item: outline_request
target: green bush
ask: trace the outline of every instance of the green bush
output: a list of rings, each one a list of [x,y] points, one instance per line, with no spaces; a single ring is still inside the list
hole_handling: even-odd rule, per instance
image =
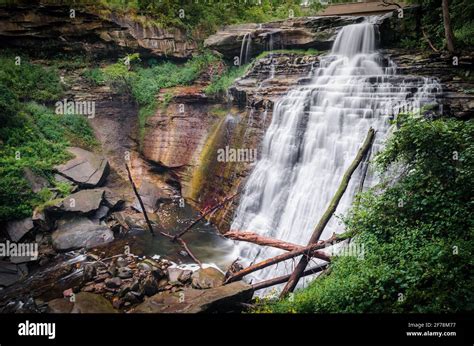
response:
[[[51,172],[52,167],[70,158],[70,154],[66,151],[66,146],[73,145],[88,148],[94,147],[97,143],[85,117],[77,115],[58,115],[48,108],[35,102],[51,103],[61,98],[63,92],[57,72],[54,68],[46,68],[28,63],[24,57],[18,67],[13,57],[0,57],[0,106],[1,110],[0,119],[2,123],[0,127],[0,222],[25,217],[31,214],[32,208],[46,202],[52,198],[52,192],[48,189],[41,190],[37,194],[33,193],[24,176],[24,169],[29,168],[36,174],[44,177],[52,181]],[[58,191],[62,193],[67,191],[66,186],[59,186]]]
[[[312,282],[307,288],[297,291],[292,299],[262,302],[256,310],[262,312],[417,312],[428,313],[473,311],[474,306],[472,265],[473,245],[472,190],[474,150],[474,122],[451,119],[438,119],[433,121],[411,115],[401,115],[398,120],[399,128],[389,140],[385,148],[377,158],[378,167],[385,171],[394,164],[403,165],[404,171],[399,181],[392,186],[383,185],[362,195],[345,221],[348,230],[356,234],[355,241],[364,246],[364,259],[341,256],[334,258],[329,274]]]
[[[233,84],[236,79],[242,77],[247,71],[250,65],[245,65],[237,67],[230,67],[222,74],[214,77],[210,84],[204,89],[205,93],[209,96],[216,96],[225,93],[229,87]]]
[[[60,98],[63,92],[59,79],[58,71],[53,68],[45,68],[29,63],[26,57],[22,57],[20,65],[15,65],[15,57],[11,56],[0,57],[0,83],[7,87],[19,100],[31,100],[39,102],[43,102],[52,103]]]
[[[87,69],[83,72],[83,76],[90,84],[98,86],[101,85],[105,84],[106,80],[106,78],[103,72],[100,68],[95,68],[91,69]]]

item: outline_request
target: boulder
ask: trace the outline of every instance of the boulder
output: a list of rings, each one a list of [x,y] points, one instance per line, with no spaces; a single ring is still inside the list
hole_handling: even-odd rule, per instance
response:
[[[176,292],[166,291],[145,299],[146,300],[131,311],[137,313],[196,313],[225,312],[232,311],[240,302],[247,302],[252,298],[253,292],[252,286],[242,281],[230,283],[230,284],[207,290],[201,290],[190,288],[185,288],[184,290]]]
[[[55,167],[58,173],[84,188],[92,188],[103,184],[109,172],[109,164],[105,157],[101,156],[80,148],[72,147],[67,150],[76,157],[63,164]]]
[[[33,229],[34,227],[33,221],[31,217],[27,217],[27,218],[20,220],[12,221],[8,222],[6,229],[9,236],[12,241],[17,242],[22,239],[24,235],[26,235],[29,231]]]
[[[118,313],[107,299],[100,295],[86,292],[81,292],[75,295],[75,301],[71,313]]]
[[[179,282],[179,278],[183,272],[183,270],[178,268],[169,268],[167,269],[168,273],[168,281],[172,284],[180,283]]]
[[[38,207],[34,209],[32,217],[33,224],[37,227],[43,231],[50,231],[52,228],[52,221],[48,216],[43,208]]]
[[[25,277],[28,273],[28,270],[26,264],[21,264],[19,265],[4,261],[0,261],[0,287],[6,287],[11,285]]]
[[[59,208],[60,211],[68,212],[72,212],[84,214],[88,214],[97,211],[100,207],[104,194],[104,189],[91,189],[89,190],[82,190],[66,197],[64,199],[60,205]]]
[[[73,303],[68,299],[62,298],[58,298],[52,300],[48,302],[48,312],[51,313],[70,313],[74,307],[74,303]]]
[[[116,210],[118,209],[124,204],[125,200],[122,196],[118,195],[115,191],[105,188],[104,191],[104,200],[107,206],[112,210]]]
[[[139,194],[145,207],[147,212],[151,213],[155,212],[158,206],[158,201],[165,196],[162,190],[157,186],[146,180],[144,180],[141,185],[138,191]],[[141,212],[142,211],[138,199],[135,200],[133,207],[137,210]]]
[[[69,220],[61,224],[56,231],[52,232],[52,238],[53,246],[56,250],[63,251],[82,248],[88,249],[103,245],[113,241],[114,238],[113,233],[107,226],[97,225],[85,217],[80,217]]]
[[[203,289],[214,288],[222,285],[224,280],[224,274],[216,268],[212,267],[202,268],[194,272],[191,277],[192,279],[192,287],[199,289]]]

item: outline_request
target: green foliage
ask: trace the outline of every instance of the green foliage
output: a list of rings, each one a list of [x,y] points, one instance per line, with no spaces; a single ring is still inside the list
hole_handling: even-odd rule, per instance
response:
[[[59,80],[59,76],[57,70],[53,68],[43,68],[28,62],[26,57],[22,57],[20,65],[15,65],[15,57],[11,56],[0,57],[0,85],[7,87],[19,100],[31,100],[39,102],[51,102],[59,99],[63,91]]]
[[[25,58],[19,66],[15,66],[13,58],[0,56],[0,104],[2,108],[0,134],[0,221],[25,217],[31,214],[32,208],[49,200],[53,197],[50,189],[44,189],[34,195],[24,176],[24,169],[29,168],[36,174],[51,180],[51,170],[53,166],[62,162],[70,157],[65,148],[70,145],[92,148],[96,143],[93,133],[86,120],[83,116],[54,114],[51,109],[30,100],[51,103],[61,97],[62,90],[56,70],[27,63]],[[57,190],[63,193],[67,191],[66,186],[62,186]]]
[[[62,182],[54,180],[53,182],[55,187],[59,193],[60,195],[64,196],[64,197],[69,195],[72,193],[73,187],[72,183],[64,182]]]
[[[459,27],[454,30],[454,35],[457,42],[461,44],[466,46],[473,47],[474,45],[474,21],[471,21]]]
[[[314,14],[322,7],[317,0],[311,1],[311,6],[305,9],[301,8],[299,0],[273,0],[251,1],[214,1],[210,2],[204,1],[183,1],[167,0],[157,1],[149,0],[133,1],[105,0],[101,3],[106,7],[116,11],[122,11],[130,13],[134,13],[152,18],[154,24],[164,27],[174,26],[184,28],[205,35],[213,32],[222,25],[249,22],[264,22],[276,19],[285,19],[293,16],[310,15]]]
[[[99,68],[95,68],[91,69],[87,69],[83,72],[83,76],[90,84],[98,86],[101,85],[105,84],[106,80],[106,78],[104,72]]]
[[[242,77],[248,70],[250,65],[244,65],[237,67],[231,67],[226,70],[223,74],[214,76],[213,80],[211,82],[204,90],[207,95],[212,96],[216,96],[225,93],[232,84],[236,79]]]
[[[348,229],[356,235],[355,241],[364,246],[364,259],[339,255],[332,263],[329,275],[315,280],[306,288],[296,292],[293,299],[263,302],[255,311],[268,312],[423,312],[452,312],[473,311],[474,305],[472,267],[473,243],[472,192],[474,149],[474,122],[451,119],[438,119],[433,121],[411,115],[401,115],[398,120],[399,128],[389,140],[386,147],[376,160],[379,167],[385,171],[394,164],[405,168],[399,181],[392,186],[386,186],[382,193],[379,189],[363,193],[345,221]]]
[[[455,46],[457,49],[466,50],[473,46],[473,36],[474,30],[472,18],[474,17],[474,2],[467,0],[453,0],[449,2],[449,10],[452,28],[455,35]],[[421,11],[422,15],[418,18],[425,32],[435,47],[442,48],[445,44],[445,34],[442,13],[441,0],[410,0],[407,2],[421,5]],[[423,48],[428,49],[426,42],[420,42],[421,34],[414,26],[403,31],[408,34],[404,43],[405,48],[409,43],[413,44],[407,48],[419,48],[421,44]]]

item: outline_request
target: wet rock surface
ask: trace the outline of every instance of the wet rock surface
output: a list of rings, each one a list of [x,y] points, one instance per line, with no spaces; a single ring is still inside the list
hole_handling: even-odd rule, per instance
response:
[[[30,231],[34,228],[34,226],[32,218],[28,217],[21,220],[15,221],[10,221],[7,225],[7,232],[10,237],[12,241],[16,242],[20,240]]]
[[[74,218],[74,219],[64,222],[57,230],[52,233],[52,243],[54,248],[59,251],[63,251],[82,248],[88,249],[106,244],[112,241],[114,238],[112,231],[105,225],[98,225],[86,218]]]
[[[75,147],[72,147],[67,150],[76,157],[64,164],[55,167],[58,173],[82,187],[87,188],[91,188],[99,186],[103,184],[109,172],[109,162],[103,157],[83,149]]]

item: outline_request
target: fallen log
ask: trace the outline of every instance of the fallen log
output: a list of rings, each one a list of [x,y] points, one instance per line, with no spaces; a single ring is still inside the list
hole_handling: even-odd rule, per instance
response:
[[[311,237],[308,243],[308,245],[317,243],[323,231],[336,209],[343,195],[347,188],[352,175],[371,147],[375,136],[375,132],[373,128],[370,128],[367,134],[366,138],[353,161],[346,171],[337,190],[328,207],[315,228]],[[310,259],[310,256],[303,256],[295,268],[291,276],[280,295],[281,298],[285,297],[288,293],[293,291],[297,284],[301,275],[304,271]]]
[[[172,240],[175,241],[176,239],[181,237],[199,222],[205,218],[208,215],[222,207],[226,203],[231,200],[239,194],[241,192],[238,192],[233,195],[229,197],[227,197],[221,202],[217,204],[204,213],[198,218],[195,220],[188,226],[182,231],[176,235],[174,237]]]
[[[249,242],[260,245],[273,247],[288,251],[293,251],[304,248],[303,246],[287,242],[273,238],[259,235],[253,232],[247,231],[238,231],[232,230],[224,234],[224,238],[225,237],[229,239],[242,241]]]
[[[278,277],[257,283],[258,284],[253,284],[252,287],[254,291],[262,289],[269,287],[286,282],[288,281],[288,280],[291,276],[291,274],[290,274]],[[325,270],[328,266],[328,264],[323,264],[325,265],[310,268],[306,270],[302,273],[301,277],[303,277],[321,272]]]
[[[237,280],[253,272],[267,267],[274,264],[290,259],[303,254],[310,257],[314,257],[330,262],[330,257],[322,252],[317,250],[321,249],[327,246],[327,244],[340,240],[335,235],[325,241],[320,242],[316,244],[312,244],[301,248],[297,250],[291,251],[285,253],[262,261],[258,263],[252,265],[230,276],[224,283],[229,283]]]
[[[128,174],[128,178],[132,186],[134,192],[138,200],[143,213],[150,232],[152,235],[153,236],[155,235],[150,221],[149,219],[142,200],[133,181],[130,170],[127,164],[125,164],[126,169]]]

